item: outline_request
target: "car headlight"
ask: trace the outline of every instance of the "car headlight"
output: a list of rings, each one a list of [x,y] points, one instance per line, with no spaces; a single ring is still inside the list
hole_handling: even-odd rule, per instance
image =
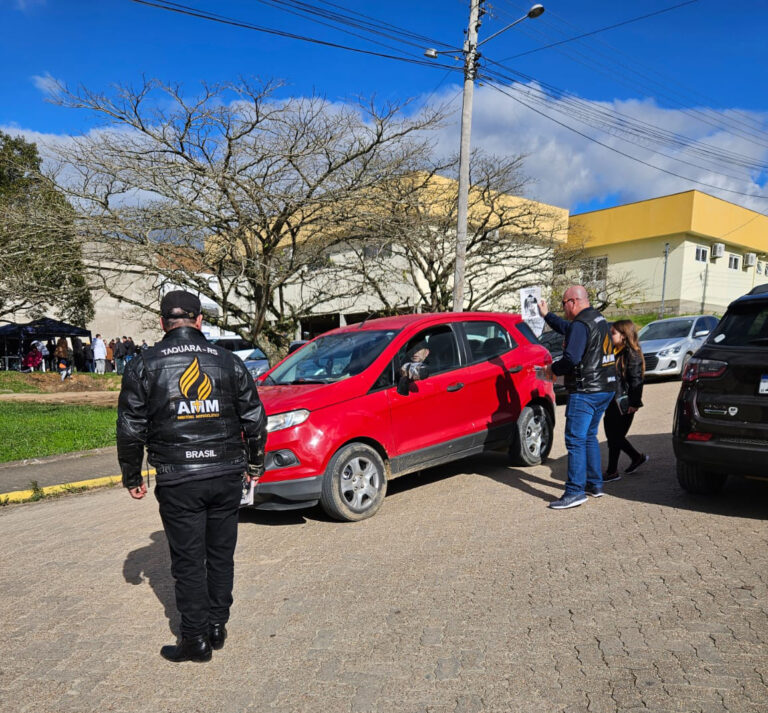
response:
[[[665,357],[675,355],[681,351],[682,345],[679,345],[665,349],[658,352],[658,357]]]
[[[293,427],[306,421],[310,414],[309,410],[303,409],[272,415],[267,418],[267,432],[272,432]]]

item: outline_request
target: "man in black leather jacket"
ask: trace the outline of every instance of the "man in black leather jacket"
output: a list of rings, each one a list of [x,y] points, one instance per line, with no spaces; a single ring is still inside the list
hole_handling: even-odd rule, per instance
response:
[[[562,301],[565,319],[549,312],[546,301],[539,302],[539,311],[553,330],[565,335],[563,356],[549,367],[550,376],[563,376],[569,395],[566,410],[565,440],[568,453],[567,480],[563,497],[548,504],[551,509],[565,509],[578,506],[587,501],[587,495],[598,497],[603,496],[601,458],[597,435],[600,420],[615,394],[617,381],[614,350],[607,322],[599,311],[591,307],[586,289],[579,284],[565,290]]]
[[[209,343],[200,331],[202,320],[199,298],[185,291],[168,292],[161,301],[162,324],[166,336],[156,345],[139,353],[126,365],[118,406],[117,443],[123,483],[133,498],[142,499],[147,491],[141,472],[144,447],[157,474],[155,492],[170,549],[177,605],[181,615],[181,642],[175,646],[163,646],[160,654],[170,661],[207,661],[224,643],[232,598],[237,522],[243,482],[260,477],[263,472],[266,419],[252,376],[237,355]]]

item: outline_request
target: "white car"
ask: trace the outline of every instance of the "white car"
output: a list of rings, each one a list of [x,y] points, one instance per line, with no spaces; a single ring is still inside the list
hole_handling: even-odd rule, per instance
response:
[[[703,343],[706,338],[719,322],[718,318],[711,315],[678,317],[651,322],[640,330],[639,339],[645,360],[645,376],[681,376],[688,361]]]

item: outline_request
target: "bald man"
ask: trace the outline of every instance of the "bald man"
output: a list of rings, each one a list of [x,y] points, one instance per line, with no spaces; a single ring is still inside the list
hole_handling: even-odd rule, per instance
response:
[[[539,311],[553,330],[565,335],[563,356],[548,368],[551,376],[563,376],[569,395],[566,410],[565,440],[568,453],[568,470],[565,491],[562,497],[548,505],[553,509],[566,509],[578,506],[587,501],[587,496],[598,497],[603,496],[601,458],[597,435],[600,420],[615,394],[616,388],[615,356],[608,323],[599,311],[591,307],[586,289],[579,284],[565,290],[562,301],[565,320],[550,312],[546,300],[539,301]]]

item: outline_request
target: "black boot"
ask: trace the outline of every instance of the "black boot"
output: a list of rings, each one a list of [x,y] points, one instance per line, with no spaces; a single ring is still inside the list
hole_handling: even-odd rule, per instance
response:
[[[222,649],[227,636],[227,632],[225,624],[211,624],[209,628],[209,639],[211,647],[216,650]]]
[[[183,662],[187,661],[204,662],[210,661],[212,657],[212,650],[208,638],[204,635],[192,637],[183,637],[180,643],[175,646],[163,646],[160,653],[166,659],[173,662]]]

